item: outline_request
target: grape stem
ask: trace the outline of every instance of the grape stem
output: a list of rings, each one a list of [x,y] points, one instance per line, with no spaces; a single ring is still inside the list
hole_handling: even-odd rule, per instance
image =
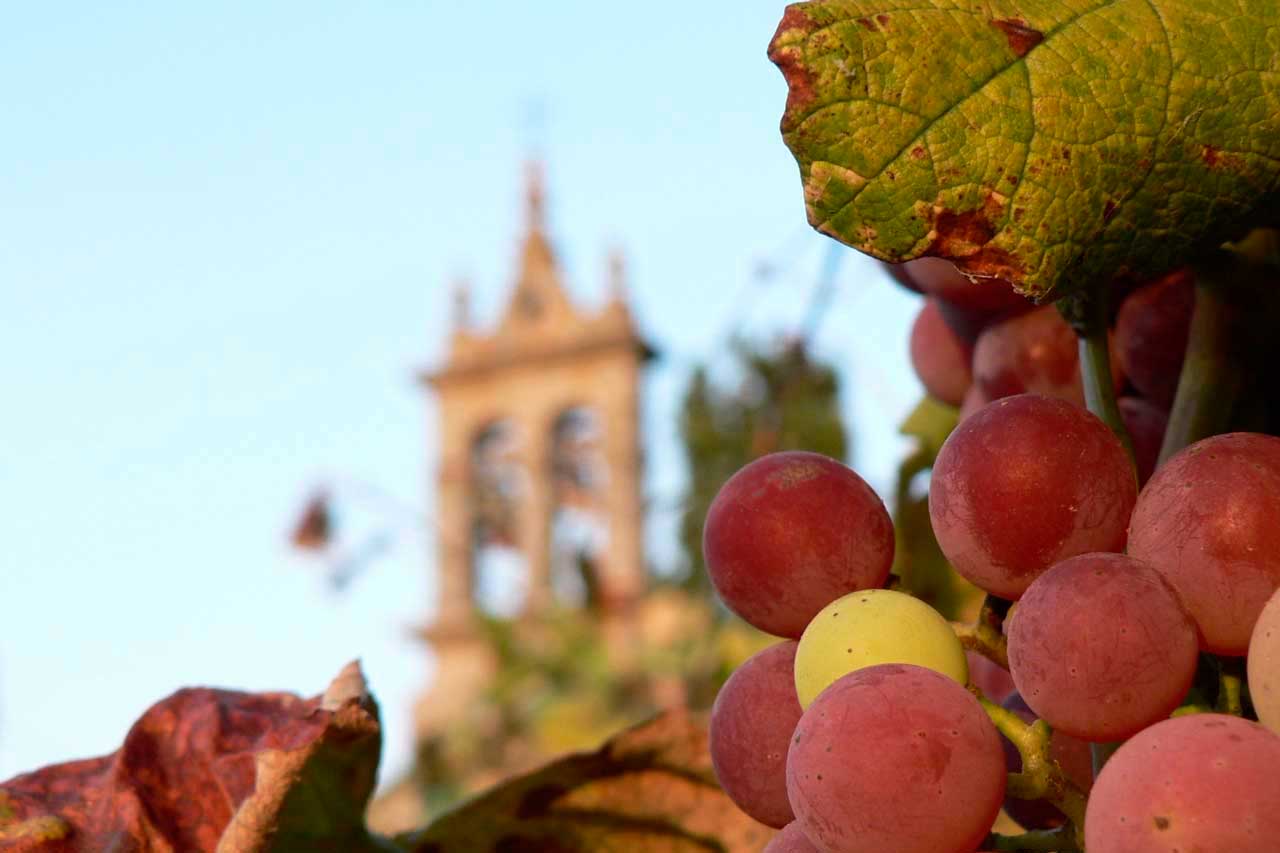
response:
[[[1216,704],[1216,710],[1221,713],[1243,716],[1242,695],[1242,680],[1240,669],[1240,658],[1228,658],[1222,660],[1219,672],[1219,691]]]
[[[1236,313],[1219,291],[1219,283],[1225,276],[1224,263],[1207,263],[1196,266],[1196,294],[1188,345],[1159,459],[1159,465],[1188,445],[1224,430],[1228,425],[1235,400],[1241,390],[1243,373],[1237,362],[1237,350],[1232,341]]]
[[[1075,328],[1080,340],[1080,379],[1084,384],[1084,405],[1116,434],[1129,457],[1130,464],[1134,464],[1133,441],[1120,415],[1120,405],[1116,401],[1116,386],[1111,374],[1111,341],[1108,328],[1106,289],[1098,287],[1097,291],[1080,296],[1080,323]],[[1137,478],[1137,465],[1133,474]]]
[[[1120,440],[1133,464],[1135,459],[1132,441],[1126,429],[1118,406],[1111,367],[1107,291],[1100,288],[1092,292],[1083,293],[1076,297],[1075,305],[1064,309],[1077,332],[1079,340],[1079,358],[1085,399],[1088,410],[1104,422]]]
[[[1095,779],[1099,776],[1105,764],[1118,749],[1122,744],[1122,742],[1117,741],[1115,742],[1090,743],[1090,750],[1092,769],[1092,773]]]
[[[963,648],[974,651],[1009,671],[1007,641],[1002,631],[1003,619],[1008,609],[1009,603],[989,595],[985,597],[976,621],[972,624],[953,623],[952,627]]]
[[[1066,831],[1066,826],[1054,829],[1029,831],[1017,835],[991,834],[982,845],[982,850],[1003,851],[1042,851],[1062,853],[1078,853],[1082,848],[1078,846],[1072,834]]]
[[[980,703],[999,732],[1017,748],[1022,760],[1022,771],[1008,775],[1007,794],[1019,799],[1043,799],[1054,805],[1067,816],[1071,828],[1063,835],[1056,836],[1061,844],[1064,836],[1077,845],[1084,823],[1086,796],[1066,778],[1060,767],[1049,755],[1051,729],[1042,719],[1028,724],[1016,714],[984,698],[979,698]],[[1008,849],[1050,850],[1067,848],[1013,848]]]

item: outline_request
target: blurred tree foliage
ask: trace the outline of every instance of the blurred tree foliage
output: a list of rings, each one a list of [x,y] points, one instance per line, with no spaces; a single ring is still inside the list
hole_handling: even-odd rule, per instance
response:
[[[486,618],[482,627],[495,657],[495,677],[471,705],[467,716],[443,735],[419,742],[417,761],[409,781],[422,798],[426,814],[437,815],[467,797],[570,751],[592,749],[620,730],[670,708],[707,709],[732,671],[750,656],[777,641],[738,620],[717,620],[711,598],[670,587],[654,589],[625,614],[605,615],[586,609],[560,609],[532,618],[509,621]]]
[[[839,382],[835,368],[812,359],[802,340],[791,340],[771,349],[757,348],[738,340],[732,348],[742,379],[732,388],[715,387],[702,366],[694,372],[683,401],[680,429],[689,476],[689,487],[684,497],[680,536],[685,562],[681,583],[688,591],[709,594],[710,589],[701,547],[703,523],[712,500],[725,481],[748,462],[772,452],[786,450],[810,450],[844,461],[852,450],[839,410]]]

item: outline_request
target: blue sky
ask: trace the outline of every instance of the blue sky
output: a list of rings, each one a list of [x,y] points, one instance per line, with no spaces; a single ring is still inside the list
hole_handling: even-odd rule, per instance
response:
[[[430,518],[435,410],[413,374],[442,357],[451,281],[469,276],[481,318],[493,318],[507,292],[520,230],[523,160],[537,152],[546,163],[550,225],[573,296],[588,305],[602,297],[608,249],[625,250],[636,316],[663,355],[645,393],[649,497],[668,506],[683,482],[673,413],[690,365],[707,358],[722,366],[724,334],[735,330],[764,340],[799,328],[828,242],[805,227],[797,169],[776,132],[786,87],[763,55],[784,4],[754,0],[733,5],[691,4],[224,3],[28,4],[11,8],[0,36],[0,97],[7,127],[0,137],[0,412],[0,780],[37,765],[111,751],[144,707],[186,683],[316,693],[348,658],[362,657],[388,726],[384,775],[403,767],[409,753],[409,706],[429,677],[429,654],[408,635],[431,610],[432,537],[407,530],[395,549],[341,596],[331,595],[311,566],[288,552],[284,536],[309,487],[339,481],[355,506],[373,489]],[[840,286],[814,344],[843,369],[860,470],[884,494],[901,448],[893,427],[920,393],[906,365],[906,337],[915,304],[851,251],[840,266]],[[656,563],[675,554],[670,511],[651,517],[647,537]],[[775,261],[779,274],[765,282],[752,277],[761,260]]]

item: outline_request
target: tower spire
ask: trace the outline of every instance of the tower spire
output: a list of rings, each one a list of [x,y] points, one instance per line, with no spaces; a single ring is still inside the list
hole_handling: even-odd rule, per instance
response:
[[[453,282],[452,295],[452,323],[454,331],[463,331],[469,328],[471,324],[470,281],[464,277],[459,277]]]
[[[609,251],[608,260],[607,285],[610,299],[620,302],[625,302],[626,280],[626,265],[625,256],[620,247],[614,247]]]
[[[526,205],[527,227],[530,232],[545,233],[545,194],[543,172],[543,166],[540,160],[530,160],[526,166]]]

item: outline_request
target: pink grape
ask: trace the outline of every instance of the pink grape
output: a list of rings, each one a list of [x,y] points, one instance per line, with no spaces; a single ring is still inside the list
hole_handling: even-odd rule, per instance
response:
[[[791,451],[771,454],[751,462],[727,481],[711,504],[704,527],[703,552],[712,583],[727,606],[758,629],[782,637],[798,638],[814,615],[834,599],[853,591],[883,587],[894,557],[894,533],[890,517],[876,493],[850,468],[820,454]]]
[[[1260,723],[1280,735],[1280,591],[1276,591],[1264,607],[1258,619],[1251,637],[1247,663],[1247,679],[1253,704]]]
[[[907,277],[915,283],[916,289],[937,299],[940,315],[957,336],[971,346],[985,328],[1007,317],[1030,310],[1034,304],[1015,292],[1010,284],[1001,280],[987,279],[970,280],[949,261],[936,258],[921,258],[902,265]]]
[[[1144,485],[1150,478],[1156,467],[1168,420],[1168,416],[1164,411],[1142,398],[1128,396],[1118,399],[1118,406],[1124,425],[1133,445],[1139,484]]]
[[[1001,703],[1014,692],[1014,685],[1010,673],[1002,667],[977,652],[969,650],[965,652],[969,670],[969,681],[980,690],[987,699],[996,703]]]
[[[1019,693],[1035,713],[1055,729],[1083,739],[1096,742],[1121,740],[1168,716],[1181,703],[1194,677],[1199,654],[1194,625],[1174,592],[1155,569],[1126,555],[1097,553],[1078,556],[1055,565],[1028,588],[1006,628],[1011,671]]]
[[[1003,799],[1006,775],[998,733],[975,698],[956,682],[931,670],[907,664],[881,664],[847,674],[824,691],[804,713],[794,735],[787,760],[787,783],[791,804],[805,835],[820,849],[848,853],[970,853],[978,848],[993,824]]]
[[[1213,653],[1238,656],[1246,653],[1252,629],[1264,604],[1280,584],[1280,438],[1252,433],[1231,433],[1199,441],[1168,460],[1144,487],[1131,518],[1128,552],[1159,570],[1181,597],[1199,628],[1202,648]]]
[[[794,820],[786,789],[786,758],[790,740],[801,713],[794,682],[794,664],[797,642],[786,641],[764,649],[739,666],[722,687],[713,705],[710,721],[710,751],[714,769],[721,786],[740,809],[761,823],[778,828]]]
[[[1168,853],[1174,851],[1216,853],[1275,853],[1280,837],[1280,737],[1255,723],[1240,718],[1216,714],[1196,714],[1163,721],[1135,735],[1111,757],[1096,780],[1088,805],[1085,823],[1085,845],[1090,853]]]
[[[995,399],[1030,392],[1067,400],[1082,406],[1084,402],[1083,389],[1079,368],[1077,335],[1054,306],[1044,306],[989,327],[978,339],[973,356],[973,380],[988,398]]]
[[[957,423],[962,423],[970,416],[991,402],[977,385],[971,385],[962,402],[958,412]]]
[[[904,288],[914,293],[923,294],[923,292],[919,285],[913,280],[907,269],[907,264],[901,263],[897,264],[880,261],[880,265],[885,272],[898,284]]]
[[[969,279],[949,261],[940,258],[924,257],[905,263],[902,267],[909,278],[921,291],[944,300],[954,306],[991,316],[1005,315],[1031,307],[1030,301],[1015,292],[1008,282],[996,279]]]
[[[1166,410],[1172,405],[1188,340],[1195,299],[1193,279],[1189,270],[1179,270],[1137,290],[1124,301],[1117,318],[1115,336],[1116,357],[1133,386],[1156,405]]]
[[[1017,599],[1039,574],[1061,560],[1084,553],[1123,550],[1125,530],[1137,493],[1129,458],[1120,442],[1101,420],[1071,403],[1035,395],[1022,395],[998,400],[970,416],[952,432],[939,453],[931,479],[929,506],[933,528],[943,553],[959,573],[987,591],[1008,599]]]
[[[1054,729],[1050,735],[1049,758],[1058,765],[1067,779],[1087,795],[1093,783],[1092,756],[1089,743]],[[1007,814],[1026,829],[1042,829],[1060,826],[1066,822],[1066,815],[1045,800],[1024,800],[1006,795],[1004,807]],[[1038,718],[1017,692],[1013,692],[1000,704],[1017,715],[1025,722],[1032,723]],[[1023,766],[1020,754],[1011,742],[1001,736],[1008,772],[1021,772]]]
[[[805,835],[798,822],[792,822],[782,829],[780,833],[775,836],[765,848],[763,853],[821,853]]]
[[[952,406],[959,406],[972,383],[970,367],[972,348],[957,336],[943,319],[936,299],[926,299],[914,322],[910,336],[909,350],[912,366],[929,395]]]

